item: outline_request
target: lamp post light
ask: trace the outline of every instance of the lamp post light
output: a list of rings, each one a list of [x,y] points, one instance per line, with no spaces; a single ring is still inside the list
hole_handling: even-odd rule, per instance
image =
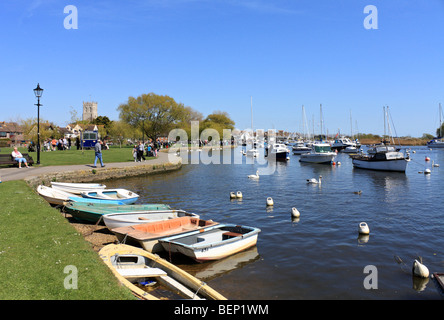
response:
[[[40,102],[40,97],[41,97],[43,93],[43,89],[41,87],[40,89],[39,83],[36,88],[33,91],[38,100],[37,105],[36,103],[38,109],[37,120],[37,164],[40,164],[40,140],[39,121],[39,110],[41,105]]]

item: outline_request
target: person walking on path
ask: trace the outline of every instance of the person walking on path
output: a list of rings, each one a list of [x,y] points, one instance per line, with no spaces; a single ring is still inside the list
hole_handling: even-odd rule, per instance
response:
[[[19,162],[18,163],[19,168],[21,168],[21,164],[22,162],[27,166],[25,167],[29,168],[26,158],[24,158],[22,154],[17,150],[17,146],[16,148],[15,146],[11,154],[15,161]]]
[[[139,140],[138,151],[138,160],[141,161],[142,157],[144,161],[146,160],[144,156],[144,144],[140,141]]]
[[[97,141],[94,148],[95,148],[95,157],[94,166],[92,167],[96,168],[97,161],[99,158],[101,165],[101,167],[105,167],[104,163],[103,165],[102,152],[102,142],[101,140],[97,140]]]

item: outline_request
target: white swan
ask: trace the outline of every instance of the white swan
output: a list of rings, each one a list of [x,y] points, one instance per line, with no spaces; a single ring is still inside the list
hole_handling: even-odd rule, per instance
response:
[[[255,175],[249,175],[248,178],[253,179],[259,179],[259,175],[257,170]]]
[[[319,179],[319,180],[314,179],[316,178],[307,179],[307,183],[314,184],[321,184],[322,177],[320,174]]]
[[[428,278],[429,274],[429,272],[428,268],[416,259],[415,259],[413,264],[412,271],[414,275],[423,278]]]

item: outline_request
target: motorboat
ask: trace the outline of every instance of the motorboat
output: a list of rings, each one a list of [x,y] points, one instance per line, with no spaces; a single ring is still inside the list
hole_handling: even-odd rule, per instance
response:
[[[100,257],[111,270],[118,280],[132,292],[137,298],[145,300],[161,300],[173,298],[177,296],[177,299],[210,300],[226,300],[226,298],[209,286],[209,285],[169,262],[156,255],[139,248],[122,244],[110,244],[103,247],[99,252]],[[142,286],[149,284],[153,284],[153,290],[148,292],[148,290],[143,290]]]
[[[348,147],[352,147],[356,148],[359,147],[357,143],[346,137],[341,137],[336,139],[334,139],[336,140],[332,143],[331,148],[333,151],[342,151]]]
[[[292,150],[293,154],[298,155],[305,153],[309,153],[311,151],[311,147],[306,146],[304,142],[300,141],[299,141],[292,146]]]
[[[170,236],[159,240],[166,252],[173,253],[181,253],[199,262],[221,259],[256,245],[258,236],[261,230],[259,228],[229,224],[221,224],[211,227],[179,235]]]
[[[363,154],[351,155],[353,166],[356,168],[374,170],[382,171],[386,171],[405,172],[409,159],[405,157],[403,153],[398,151],[395,147],[388,145],[377,145],[372,151],[372,153]]]
[[[329,164],[334,160],[336,156],[336,152],[332,152],[331,147],[328,143],[322,142],[315,142],[312,146],[311,150],[309,153],[301,154],[299,162],[325,164]]]
[[[265,156],[269,158],[273,158],[276,160],[288,160],[290,159],[289,154],[289,150],[285,144],[275,143],[273,143],[266,148],[265,153],[266,151]]]

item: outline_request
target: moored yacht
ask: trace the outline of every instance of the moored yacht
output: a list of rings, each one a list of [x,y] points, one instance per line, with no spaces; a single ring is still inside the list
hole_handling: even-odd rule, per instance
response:
[[[305,145],[305,143],[301,141],[299,141],[292,146],[292,150],[293,154],[298,155],[305,153],[306,153],[310,152],[311,148]]]
[[[288,160],[290,159],[289,154],[289,149],[283,144],[278,143],[274,143],[270,145],[265,149],[265,156],[269,158],[273,158],[273,157],[277,160]]]
[[[351,156],[353,165],[356,169],[357,168],[382,171],[386,171],[405,172],[409,159],[405,157],[403,153],[398,151],[395,147],[383,144],[374,147],[373,152],[369,154],[360,154]]]
[[[359,145],[355,142],[346,137],[336,138],[331,147],[331,148],[333,151],[338,150],[336,151],[341,151],[347,148],[348,147],[359,147]]]

